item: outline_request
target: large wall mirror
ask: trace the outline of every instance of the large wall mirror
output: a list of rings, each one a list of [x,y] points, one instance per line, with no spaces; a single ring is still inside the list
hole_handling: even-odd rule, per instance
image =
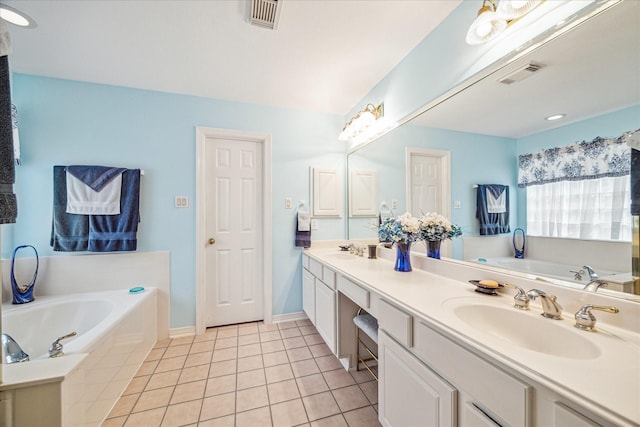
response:
[[[397,215],[410,211],[417,216],[418,195],[411,188],[411,174],[408,167],[413,155],[429,158],[436,163],[419,166],[439,168],[442,179],[433,186],[436,202],[433,208],[449,217],[463,229],[464,236],[447,243],[442,252],[452,259],[468,262],[485,252],[490,255],[501,251],[513,258],[512,235],[480,236],[476,212],[476,185],[495,183],[510,186],[510,231],[526,226],[526,190],[517,187],[518,155],[602,137],[615,138],[640,127],[640,1],[624,0],[610,7],[478,81],[394,130],[348,155],[347,169],[349,210],[347,239],[376,238],[379,207],[389,208]],[[570,241],[570,250],[565,244],[569,239],[556,239],[553,245],[559,252],[584,252],[585,260],[563,260],[581,269],[587,258],[598,260],[598,268],[628,275],[631,281],[631,242],[615,243],[600,241]],[[535,73],[524,71],[525,79],[508,84],[498,81],[529,64],[542,66]],[[527,236],[527,246],[541,247],[535,236]],[[563,280],[553,277],[554,281],[569,286],[580,286],[571,279]],[[553,114],[565,114],[564,119],[552,122],[544,119]],[[377,191],[366,195],[372,182]],[[632,285],[619,291],[634,292]],[[439,194],[437,188],[444,188],[444,194]],[[631,295],[617,292],[622,297]]]

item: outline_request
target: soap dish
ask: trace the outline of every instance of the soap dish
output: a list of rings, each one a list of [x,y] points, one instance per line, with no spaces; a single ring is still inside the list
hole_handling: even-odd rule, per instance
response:
[[[476,288],[475,291],[483,294],[490,295],[498,295],[497,290],[498,289],[502,287],[504,287],[505,286],[499,283],[498,282],[498,287],[484,286],[486,285],[480,284],[480,280],[469,280],[469,284],[470,283],[477,287]]]

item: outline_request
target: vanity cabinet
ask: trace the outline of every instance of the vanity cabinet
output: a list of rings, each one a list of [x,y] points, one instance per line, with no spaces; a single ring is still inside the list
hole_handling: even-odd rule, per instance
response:
[[[336,321],[337,317],[336,312],[336,275],[333,270],[315,260],[303,254],[303,279],[302,283],[303,295],[303,310],[314,325],[322,338],[334,354],[336,353]]]

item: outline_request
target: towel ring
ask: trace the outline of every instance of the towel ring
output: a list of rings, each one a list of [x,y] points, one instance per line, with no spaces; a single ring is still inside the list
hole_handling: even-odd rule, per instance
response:
[[[306,206],[304,201],[300,200],[297,208],[297,212],[309,213],[308,212],[308,210]]]

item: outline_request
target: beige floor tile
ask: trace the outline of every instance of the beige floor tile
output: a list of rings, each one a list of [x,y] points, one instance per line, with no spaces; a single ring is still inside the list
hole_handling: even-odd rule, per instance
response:
[[[307,345],[303,337],[302,336],[298,336],[296,337],[284,338],[283,341],[285,349],[291,349],[301,347],[306,347]]]
[[[232,325],[228,325],[217,327],[218,331],[231,330],[237,330],[239,326],[238,324],[230,324]]]
[[[294,326],[293,328],[285,329],[281,329],[280,332],[282,338],[290,338],[297,337],[301,336],[301,333],[298,328]]]
[[[212,340],[208,341],[194,342],[191,346],[189,353],[191,354],[195,353],[208,352],[212,352],[214,348],[215,342],[215,340]]]
[[[146,361],[158,360],[161,359],[167,349],[167,347],[161,347],[163,348],[152,349],[147,356],[145,360]]]
[[[321,344],[313,345],[308,346],[311,352],[314,357],[319,357],[323,356],[330,355],[332,354],[331,349],[324,343]]]
[[[343,414],[349,426],[350,427],[374,427],[382,425],[378,421],[378,413],[370,406],[368,406],[363,408],[357,409],[353,411],[347,412]]]
[[[305,319],[303,320],[299,320],[295,321],[298,327],[311,326],[313,325],[311,321],[309,319]]]
[[[282,338],[278,329],[272,331],[262,332],[258,335],[260,335],[260,341],[263,342],[273,341],[282,339]]]
[[[125,427],[155,427],[160,426],[163,418],[166,411],[166,407],[163,407],[155,409],[132,414],[129,416],[125,424]]]
[[[283,364],[289,363],[289,360],[285,350],[276,352],[263,354],[263,363],[265,367],[268,367]]]
[[[339,408],[331,392],[323,392],[315,395],[307,396],[302,398],[305,407],[310,421],[312,421],[340,413]]]
[[[337,358],[333,355],[326,356],[316,357],[315,360],[317,364],[321,371],[328,371],[343,368],[343,367]]]
[[[236,374],[234,374],[216,377],[214,378],[208,378],[205,390],[205,396],[208,397],[216,395],[225,394],[236,390]]]
[[[148,410],[167,406],[170,400],[174,387],[167,387],[161,389],[146,391],[141,394],[137,402],[134,407],[132,412],[140,412]]]
[[[318,333],[316,328],[312,325],[308,325],[310,326],[302,326],[299,328],[303,336],[304,335],[316,334]]]
[[[338,369],[336,370],[323,372],[323,375],[330,389],[334,389],[352,385],[356,383],[348,372],[343,369]]]
[[[168,406],[163,420],[161,426],[164,427],[174,427],[183,426],[187,424],[194,423],[198,421],[203,400],[201,399],[180,403]]]
[[[266,386],[261,386],[243,390],[241,390],[236,392],[236,412],[240,412],[268,405],[269,404]]]
[[[217,340],[224,339],[232,337],[237,337],[239,328],[235,328],[231,329],[221,330],[218,331]]]
[[[151,376],[149,374],[148,376],[134,377],[132,379],[123,393],[123,396],[126,395],[142,392],[148,381]]]
[[[236,399],[235,392],[228,393],[205,398],[203,401],[201,410],[200,419],[202,421],[229,415],[234,414],[236,409],[235,405]]]
[[[271,413],[269,407],[265,406],[260,408],[255,409],[244,412],[237,413],[236,418],[235,427],[248,427],[271,426]]]
[[[184,366],[188,368],[188,367],[192,367],[200,365],[207,365],[211,363],[212,357],[212,352],[210,351],[205,352],[189,354],[186,359]]]
[[[181,372],[178,382],[180,384],[198,380],[207,379],[209,374],[209,364],[203,365],[205,364],[196,366],[184,368]]]
[[[239,390],[250,388],[266,384],[264,369],[259,369],[243,372],[237,373],[237,384],[236,388]]]
[[[225,375],[234,374],[237,372],[237,359],[233,358],[233,359],[217,362],[211,362],[209,370],[209,377],[216,377]]]
[[[311,427],[348,427],[347,423],[342,414],[338,414],[333,416],[317,420],[311,423]]]
[[[127,415],[131,412],[140,396],[140,393],[136,393],[129,395],[120,397],[114,406],[109,414],[109,417],[116,417],[120,416]]]
[[[255,334],[259,334],[258,324],[256,323],[247,323],[249,324],[245,324],[239,325],[238,334],[240,336]]]
[[[145,391],[157,389],[176,385],[179,377],[181,373],[181,370],[174,370],[165,372],[157,373],[151,376],[145,388]]]
[[[243,372],[256,369],[262,368],[264,367],[261,355],[254,355],[256,356],[251,356],[238,359],[237,372]]]
[[[257,355],[262,353],[261,346],[258,342],[254,344],[244,345],[238,347],[238,358],[246,357],[251,356]]]
[[[322,374],[316,374],[298,378],[296,379],[301,395],[304,396],[315,394],[329,390],[325,380]]]
[[[284,364],[271,367],[265,368],[265,372],[266,378],[267,383],[272,383],[286,380],[294,378],[293,372],[289,364]]]
[[[320,371],[314,359],[313,358],[294,362],[292,362],[291,365],[295,377],[300,377],[320,373]]]
[[[152,361],[145,361],[138,370],[136,374],[136,376],[145,376],[153,374],[156,368],[159,363],[159,360],[156,360]]]
[[[260,333],[268,332],[273,331],[277,331],[279,330],[278,325],[274,323],[266,325],[267,324],[260,323],[262,324],[258,324],[258,328]]]
[[[218,349],[223,349],[227,348],[236,347],[238,346],[238,337],[236,336],[225,338],[220,338],[220,336],[216,339],[214,348],[217,350]]]
[[[176,386],[170,402],[171,405],[198,399],[201,400],[204,396],[207,380],[202,380],[181,384]]]
[[[191,336],[186,336],[175,338],[171,340],[170,346],[176,346],[188,344],[190,345],[193,341],[195,337],[195,335],[189,335]]]
[[[243,345],[259,343],[260,341],[260,335],[257,333],[254,334],[242,335],[238,337],[238,345]]]
[[[352,386],[350,386],[332,390],[335,399],[342,412],[344,412],[371,405],[369,401],[361,390],[356,384]]]
[[[274,341],[270,341],[261,343],[262,351],[264,353],[268,353],[280,351],[285,350],[284,345],[282,340],[278,340]]]
[[[315,345],[319,344],[324,343],[324,341],[322,337],[318,334],[312,334],[310,335],[306,335],[305,334],[304,339],[307,345]]]
[[[271,410],[274,427],[287,427],[299,425],[308,421],[307,415],[305,412],[305,407],[300,399],[296,399],[272,405],[271,406]]]
[[[361,364],[361,369],[360,371],[354,370],[350,372],[356,383],[361,383],[368,382],[374,379],[370,372],[365,368],[364,369]]]
[[[309,351],[308,347],[304,347],[288,349],[286,350],[290,361],[293,362],[312,358],[311,352]]]
[[[127,416],[122,416],[118,417],[112,418],[107,418],[101,425],[101,427],[122,427],[127,419]]]
[[[185,345],[173,345],[167,348],[163,356],[163,359],[181,356],[188,354],[191,346],[191,344],[187,344]]]
[[[227,416],[198,422],[198,427],[234,427],[235,423],[235,415],[233,414]]]
[[[294,379],[273,383],[267,386],[270,404],[280,403],[281,402],[299,398],[300,394],[295,380]]]
[[[277,324],[279,329],[281,330],[293,328],[297,328],[297,325],[295,321],[287,321],[285,322],[281,322]]]
[[[359,385],[365,395],[371,404],[378,404],[378,382],[374,380],[364,383],[360,383]]]
[[[167,338],[157,341],[153,348],[156,349],[161,348],[165,348],[169,346],[171,342],[171,338]]]
[[[203,342],[208,341],[215,340],[217,336],[217,330],[211,328],[206,330],[203,334],[196,335],[194,338],[194,343]]]
[[[158,364],[155,370],[155,374],[156,373],[164,372],[178,369],[182,369],[186,360],[186,356],[177,356],[179,357],[165,358],[161,359]]]
[[[235,359],[237,356],[237,347],[230,347],[232,348],[218,349],[214,349],[213,356],[211,360],[212,362],[227,361],[225,360]]]

